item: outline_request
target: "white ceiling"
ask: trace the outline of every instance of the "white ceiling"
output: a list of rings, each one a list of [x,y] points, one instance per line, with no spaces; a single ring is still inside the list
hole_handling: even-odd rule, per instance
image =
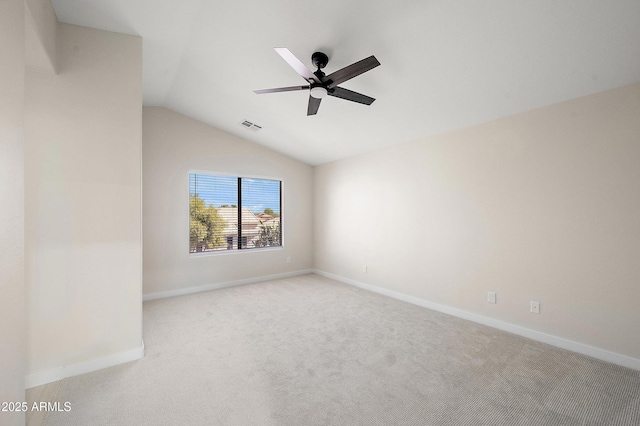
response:
[[[144,104],[170,109],[314,165],[496,119],[535,108],[640,81],[640,0],[398,0],[394,1],[338,0],[311,1],[301,0],[51,0],[59,21],[142,36],[144,53]],[[310,56],[317,49],[328,54],[327,74],[373,54],[382,65],[340,85],[378,99],[370,107],[335,98],[324,98],[317,115],[306,117],[308,91],[257,95],[252,90],[306,84],[275,51],[273,47],[286,47],[312,69]],[[239,125],[245,118],[264,127],[256,133]]]

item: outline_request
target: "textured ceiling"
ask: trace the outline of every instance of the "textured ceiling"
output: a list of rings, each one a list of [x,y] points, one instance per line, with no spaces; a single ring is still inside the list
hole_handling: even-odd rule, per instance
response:
[[[144,105],[163,106],[314,165],[496,119],[524,111],[640,81],[640,0],[441,0],[372,2],[363,0],[326,0],[318,3],[301,0],[51,0],[59,21],[142,36],[144,53]],[[382,65],[340,85],[376,98],[371,107],[334,98],[324,98],[317,116],[306,117],[308,91],[257,95],[252,90],[305,84],[302,80],[272,48],[285,46],[311,69],[310,55],[319,49],[329,55],[326,74],[374,54]],[[259,124],[264,129],[252,132],[238,124],[245,119]]]

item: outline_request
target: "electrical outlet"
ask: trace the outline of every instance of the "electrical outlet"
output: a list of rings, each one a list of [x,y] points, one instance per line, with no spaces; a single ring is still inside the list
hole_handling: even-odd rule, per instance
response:
[[[366,274],[367,272],[367,266],[365,265],[363,265],[363,269],[362,267],[364,273]]]
[[[487,294],[487,302],[490,303],[495,304],[496,302],[496,292],[492,291],[488,291]]]
[[[530,312],[532,313],[539,314],[540,312],[540,303],[535,301],[531,301],[530,304]]]
[[[286,258],[286,263],[291,263],[291,257],[289,256],[287,257]]]

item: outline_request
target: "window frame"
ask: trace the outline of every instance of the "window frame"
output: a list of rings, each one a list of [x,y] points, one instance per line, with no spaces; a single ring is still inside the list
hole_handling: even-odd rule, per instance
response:
[[[285,246],[285,238],[283,220],[283,213],[285,201],[284,192],[285,194],[285,183],[283,178],[279,177],[239,173],[221,172],[197,169],[190,169],[187,174],[187,221],[186,219],[187,229],[185,233],[187,236],[187,251],[189,256],[230,255],[245,253],[252,253],[277,250],[283,250]],[[191,228],[189,223],[191,203],[190,177],[193,174],[230,177],[244,179],[272,180],[280,182],[280,246],[257,247],[249,248],[240,248],[238,243],[235,249],[228,249],[212,250],[197,252],[191,252],[191,245],[190,238]],[[238,198],[241,197],[241,191],[238,187]],[[225,236],[225,244],[229,243]],[[238,206],[242,205],[238,199]],[[235,240],[237,236],[230,237]],[[238,240],[239,244],[242,241]]]

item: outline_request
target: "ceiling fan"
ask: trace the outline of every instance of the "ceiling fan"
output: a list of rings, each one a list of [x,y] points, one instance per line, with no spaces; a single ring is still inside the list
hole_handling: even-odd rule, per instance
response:
[[[253,91],[257,94],[261,94],[292,91],[306,90],[310,91],[307,115],[316,115],[322,99],[326,96],[331,96],[367,105],[371,104],[375,99],[357,92],[336,86],[346,81],[381,65],[373,55],[327,75],[321,71],[327,64],[329,59],[327,55],[321,52],[314,52],[311,58],[313,65],[318,69],[314,73],[286,48],[275,48],[276,52],[310,85],[294,86],[259,90]]]

